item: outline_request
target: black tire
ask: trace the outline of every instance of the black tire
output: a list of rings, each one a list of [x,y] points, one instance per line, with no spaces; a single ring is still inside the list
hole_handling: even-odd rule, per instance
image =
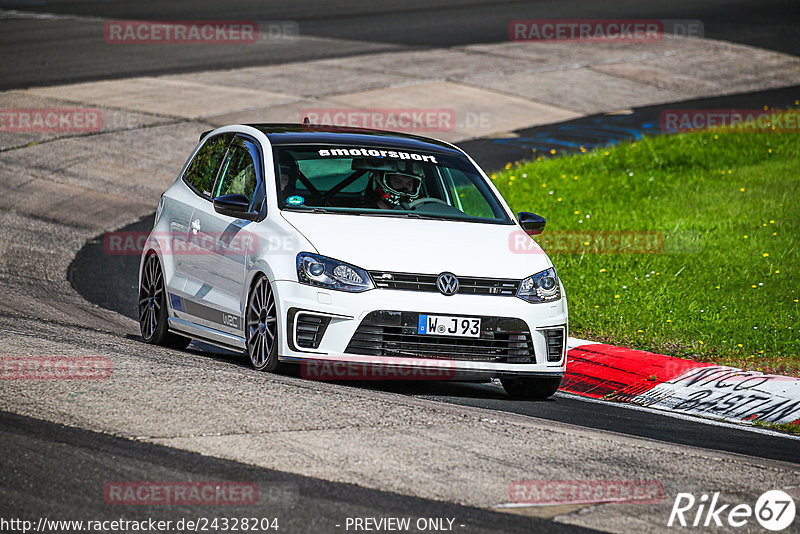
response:
[[[184,349],[190,344],[191,339],[169,332],[168,325],[166,298],[163,275],[159,260],[155,253],[151,253],[146,257],[143,267],[139,291],[139,301],[138,312],[141,336],[146,343],[178,349]]]
[[[552,396],[559,388],[561,381],[561,377],[526,377],[524,378],[501,378],[501,383],[506,391],[512,398],[525,399],[546,399]]]
[[[245,315],[246,323],[245,327],[247,352],[254,369],[267,372],[275,372],[279,369],[278,354],[278,336],[277,307],[269,281],[265,276],[260,276],[253,285],[248,300],[247,310]]]

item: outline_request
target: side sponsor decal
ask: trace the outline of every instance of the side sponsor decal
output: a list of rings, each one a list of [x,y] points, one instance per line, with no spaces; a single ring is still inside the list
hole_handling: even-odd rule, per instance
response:
[[[183,297],[170,293],[170,297],[173,309],[176,311],[183,312],[195,317],[237,330],[243,330],[242,323],[240,316],[223,312],[191,300],[184,299]]]

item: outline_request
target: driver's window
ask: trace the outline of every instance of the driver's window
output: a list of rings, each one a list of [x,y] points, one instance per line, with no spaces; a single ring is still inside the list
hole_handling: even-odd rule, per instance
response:
[[[449,168],[445,168],[444,171],[446,173],[445,180],[454,205],[465,214],[476,217],[493,218],[494,216],[493,210],[484,197],[469,178],[464,173],[457,169]]]
[[[257,182],[256,163],[254,157],[257,153],[254,146],[248,141],[237,138],[230,147],[222,166],[215,191],[214,197],[231,194],[243,194],[252,202],[255,193]]]

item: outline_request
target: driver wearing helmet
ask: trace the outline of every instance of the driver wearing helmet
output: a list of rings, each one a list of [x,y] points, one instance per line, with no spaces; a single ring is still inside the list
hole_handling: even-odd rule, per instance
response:
[[[296,184],[299,174],[299,170],[297,162],[291,155],[281,152],[279,161],[280,179],[280,191],[284,200],[290,196],[295,195]]]
[[[422,182],[421,178],[415,175],[394,171],[373,171],[373,193],[364,200],[368,203],[373,204],[380,209],[408,209],[408,204],[420,197]]]

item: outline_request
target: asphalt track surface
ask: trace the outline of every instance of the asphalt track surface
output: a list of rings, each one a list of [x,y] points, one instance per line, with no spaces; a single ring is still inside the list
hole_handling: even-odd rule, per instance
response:
[[[800,440],[769,433],[757,433],[732,426],[712,426],[693,418],[679,419],[651,411],[641,411],[610,403],[590,402],[571,395],[559,395],[556,399],[540,402],[522,402],[510,400],[498,384],[429,383],[406,383],[397,384],[362,384],[349,386],[381,389],[438,401],[510,412],[550,420],[657,440],[796,463],[800,463]],[[507,162],[525,157],[531,153],[531,142],[543,149],[551,147],[564,148],[562,144],[541,145],[547,141],[560,142],[565,141],[563,125],[571,125],[569,142],[594,146],[613,143],[658,130],[658,115],[671,105],[636,108],[626,115],[591,116],[564,123],[516,131],[515,146],[492,139],[472,140],[460,145],[486,169],[498,168]],[[70,267],[68,277],[74,288],[88,301],[136,320],[138,256],[106,254],[102,235],[83,246]],[[759,108],[765,105],[778,108],[790,106],[800,95],[799,87],[683,102],[679,105],[682,109],[705,108]],[[123,232],[150,232],[154,219],[150,216],[119,230]],[[196,346],[206,350],[211,348],[203,345]],[[648,128],[654,121],[656,128]]]
[[[0,458],[0,516],[4,519],[24,519],[37,523],[39,519],[98,521],[125,519],[131,521],[153,520],[158,521],[206,518],[278,518],[279,530],[257,530],[263,532],[331,533],[343,531],[348,517],[411,517],[413,525],[418,518],[453,518],[455,532],[472,533],[529,533],[533,532],[578,533],[596,531],[549,521],[368,489],[348,484],[336,483],[270,470],[156,445],[142,443],[29,418],[0,411],[0,450],[5,451]],[[137,480],[201,482],[220,480],[257,484],[259,497],[255,504],[212,506],[170,505],[109,505],[104,497],[104,489],[108,481],[130,479],[133,472]]]
[[[651,439],[795,463],[800,463],[800,440],[771,433],[757,433],[732,426],[711,426],[695,419],[679,419],[650,411],[641,411],[609,403],[590,402],[571,395],[560,395],[547,401],[527,402],[510,400],[499,384],[438,383],[372,383],[345,383],[347,387],[375,388],[380,391],[389,391],[448,403],[487,408]],[[72,264],[68,276],[74,288],[89,301],[135,319],[137,285],[138,257],[129,255],[108,255],[103,248],[103,238],[99,238],[91,241],[81,250]],[[148,232],[152,226],[152,216],[119,230],[123,232]],[[219,351],[205,344],[193,344],[194,348],[212,353]],[[246,358],[243,354],[240,359],[245,362]]]
[[[256,0],[180,2],[142,1],[0,0],[0,9],[28,13],[20,19],[0,12],[0,57],[0,90],[59,83],[275,64],[384,51],[418,49],[507,41],[509,23],[516,19],[632,19],[699,20],[703,25],[705,37],[741,43],[800,56],[800,4],[795,0],[657,0],[642,2],[623,0],[586,1],[526,0],[522,1],[450,0],[379,0],[371,2],[283,1],[264,2]],[[103,40],[103,25],[106,20],[224,20],[289,21],[295,24],[301,38],[296,41],[277,40],[253,45],[172,45],[166,54],[164,47],[150,44],[109,45]],[[37,12],[56,15],[36,18]]]

